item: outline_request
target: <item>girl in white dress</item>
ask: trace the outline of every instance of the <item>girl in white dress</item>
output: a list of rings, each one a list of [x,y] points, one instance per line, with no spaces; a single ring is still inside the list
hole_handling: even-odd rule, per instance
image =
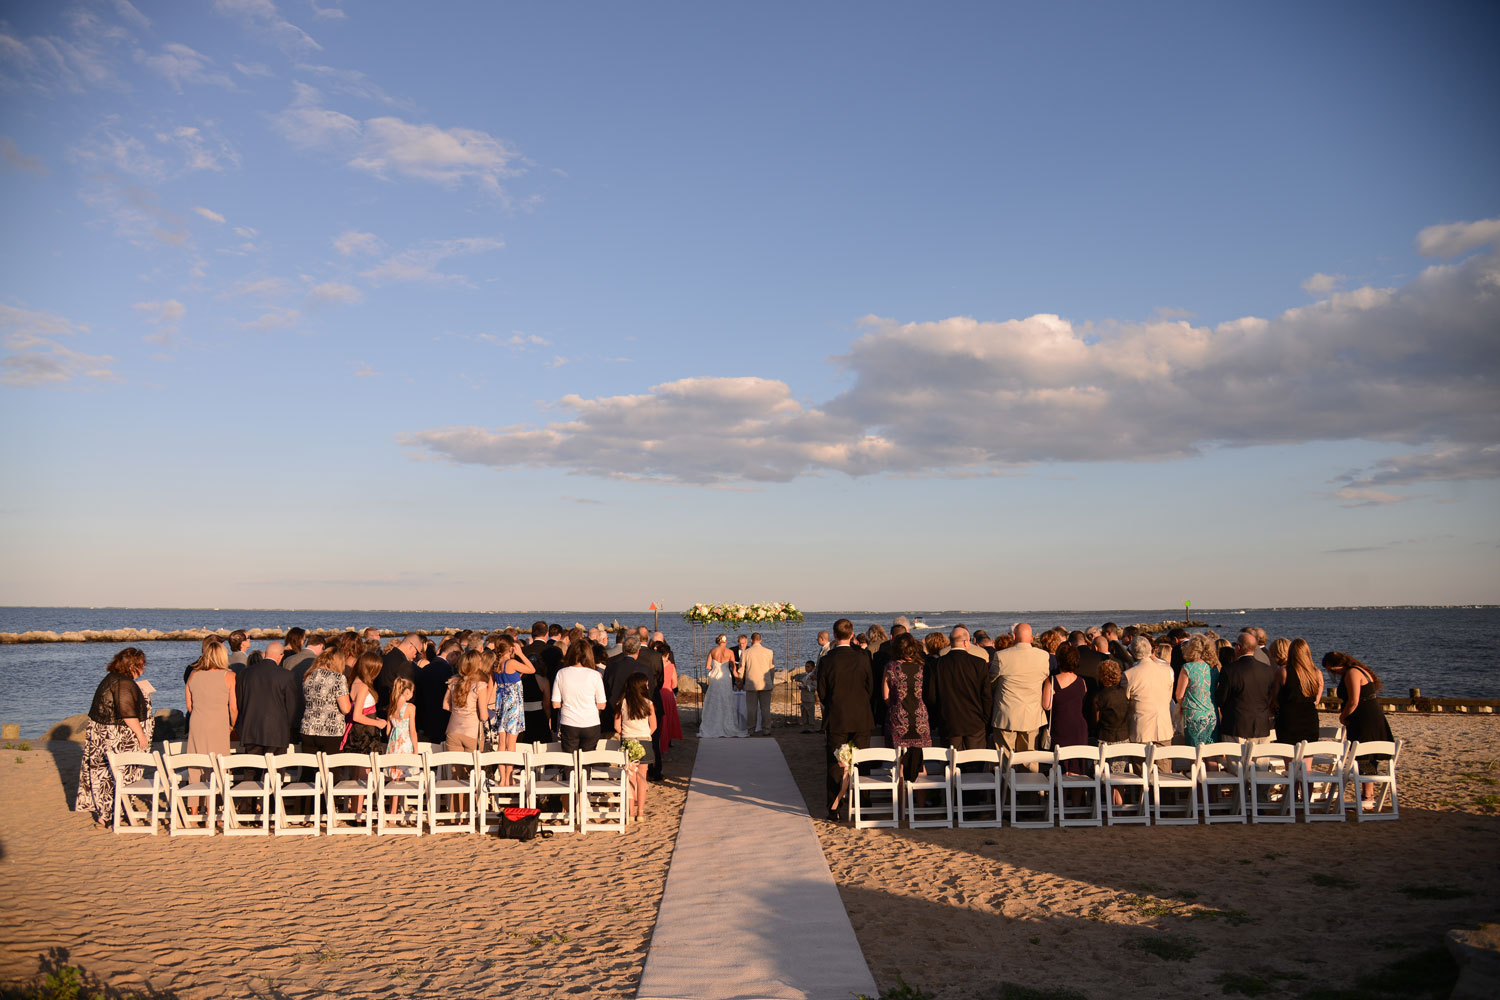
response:
[[[732,652],[727,648],[727,635],[717,635],[715,646],[710,652],[706,663],[708,686],[704,698],[699,731],[700,738],[716,738],[743,737],[747,735],[744,729],[736,724],[733,686],[738,677]]]

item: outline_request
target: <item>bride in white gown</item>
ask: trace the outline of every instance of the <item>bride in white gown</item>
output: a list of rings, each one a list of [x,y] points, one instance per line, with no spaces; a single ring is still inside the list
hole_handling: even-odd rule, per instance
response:
[[[733,691],[734,673],[734,656],[727,646],[727,635],[717,635],[715,647],[710,651],[706,665],[708,685],[704,698],[699,729],[700,738],[746,737],[746,731],[737,725]]]

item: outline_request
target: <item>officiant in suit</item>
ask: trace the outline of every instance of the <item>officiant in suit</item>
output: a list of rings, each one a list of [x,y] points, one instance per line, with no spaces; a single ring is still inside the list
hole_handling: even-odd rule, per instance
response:
[[[750,646],[743,651],[741,658],[742,675],[746,692],[747,714],[747,729],[751,734],[772,735],[772,698],[774,687],[774,652],[763,645],[761,633],[755,632],[750,637]]]
[[[827,738],[827,790],[828,818],[834,820],[840,818],[832,806],[842,787],[843,769],[835,756],[839,747],[851,742],[858,748],[867,748],[875,720],[871,711],[872,683],[871,657],[867,652],[852,645],[854,627],[850,620],[842,618],[834,623],[834,646],[820,661],[818,672],[818,695],[823,708]]]

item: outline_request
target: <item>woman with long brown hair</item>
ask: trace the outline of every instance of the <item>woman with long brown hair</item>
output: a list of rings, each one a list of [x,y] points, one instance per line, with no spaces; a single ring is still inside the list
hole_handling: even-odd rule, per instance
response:
[[[1304,741],[1312,742],[1318,739],[1319,722],[1317,705],[1323,691],[1324,682],[1322,671],[1315,666],[1307,642],[1300,637],[1290,642],[1279,672],[1279,690],[1275,723],[1277,741],[1294,745]]]
[[[1382,686],[1375,671],[1351,655],[1340,651],[1329,651],[1323,658],[1322,667],[1339,678],[1338,695],[1341,700],[1340,720],[1346,727],[1346,739],[1352,742],[1369,742],[1392,741],[1392,736],[1388,721],[1376,698]],[[1367,809],[1373,807],[1373,784],[1363,784],[1362,795]],[[1376,765],[1374,760],[1360,763],[1365,770]]]

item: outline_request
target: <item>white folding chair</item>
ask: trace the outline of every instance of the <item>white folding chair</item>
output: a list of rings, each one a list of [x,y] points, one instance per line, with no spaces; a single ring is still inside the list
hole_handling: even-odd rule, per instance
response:
[[[374,757],[376,791],[376,835],[421,835],[425,808],[425,762],[421,755],[413,753],[376,753]],[[472,760],[472,754],[462,754],[467,758]]]
[[[1100,791],[1099,795],[1106,825],[1150,824],[1150,772],[1153,768],[1153,752],[1161,748],[1138,742],[1124,742],[1100,745]],[[1119,806],[1114,803],[1114,796],[1118,791],[1122,801]],[[1111,765],[1120,765],[1123,769],[1117,772]]]
[[[1198,775],[1204,819],[1206,823],[1234,822],[1243,823],[1247,821],[1247,798],[1245,788],[1245,745],[1238,742],[1219,742],[1200,745]]]
[[[439,751],[423,755],[426,770],[424,781],[426,790],[428,827],[431,833],[472,833],[478,829],[479,798],[479,773],[476,765],[477,752]]]
[[[369,835],[373,833],[374,811],[373,795],[375,788],[374,755],[348,752],[323,755],[323,780],[326,797],[326,822],[328,835]],[[347,808],[340,810],[339,805],[341,801]]]
[[[1052,770],[1056,764],[1053,752],[1036,750],[1009,752],[1004,761],[1004,782],[1009,799],[1010,825],[1014,828],[1050,828],[1054,823],[1053,810],[1054,802]],[[1036,797],[1036,802],[1023,801],[1023,797]],[[1023,813],[1029,818],[1023,819]]]
[[[1297,748],[1291,744],[1271,742],[1262,744],[1249,744],[1246,758],[1246,772],[1250,793],[1249,809],[1251,823],[1295,822],[1296,771]]]
[[[1099,827],[1102,823],[1099,768],[1101,760],[1099,747],[1088,745],[1055,747],[1053,775],[1055,781],[1056,809],[1059,825],[1063,827],[1078,826]],[[1085,773],[1071,773],[1066,765],[1075,761],[1081,763]],[[1068,804],[1069,791],[1082,800],[1076,804]]]
[[[622,740],[610,738],[611,739],[598,739],[593,749],[602,751],[604,750],[617,751],[621,748]]]
[[[541,809],[539,829],[561,832],[573,832],[576,825],[577,804],[576,787],[576,754],[559,751],[544,751],[527,756],[527,774],[526,781],[532,807]]]
[[[163,761],[167,756],[180,755],[186,753],[186,740],[168,740],[153,743],[152,749],[163,756]]]
[[[1001,826],[1004,812],[1003,778],[998,751],[992,748],[954,751],[952,760],[953,794],[958,828],[988,828]],[[964,765],[979,765],[968,771],[964,770]]]
[[[269,756],[261,754],[233,753],[215,757],[223,799],[223,831],[226,836],[269,835],[272,829],[271,782]]]
[[[954,799],[952,793],[953,751],[945,747],[907,747],[904,752],[908,754],[920,754],[923,768],[914,779],[902,781],[905,792],[905,809],[909,828],[947,828],[954,824]],[[941,796],[941,804],[916,805],[916,799],[920,794]]]
[[[1347,759],[1344,780],[1353,790],[1355,814],[1358,822],[1369,820],[1394,820],[1399,818],[1396,772],[1397,762],[1403,741],[1387,741],[1353,742]],[[1371,808],[1366,809],[1363,785],[1373,785],[1376,797]],[[1373,773],[1360,773],[1362,763]]]
[[[1158,825],[1197,825],[1199,820],[1199,753],[1197,747],[1189,746],[1153,747],[1149,775],[1154,822]],[[1186,764],[1185,770],[1179,770],[1177,766]]]
[[[561,743],[556,741],[549,742],[535,741],[530,746],[530,752],[534,754],[547,753],[557,753],[562,752]]]
[[[169,836],[213,836],[216,832],[217,811],[220,789],[217,769],[212,755],[175,753],[163,756],[164,773],[169,821]],[[190,823],[189,800],[195,801],[206,798],[206,807],[200,823]],[[197,780],[191,780],[190,770],[199,772]]]
[[[1324,821],[1345,821],[1345,759],[1348,748],[1343,742],[1331,739],[1304,742],[1298,746],[1295,764],[1298,786],[1304,817],[1307,822]]]
[[[529,808],[530,797],[527,781],[527,753],[520,750],[512,751],[484,751],[475,753],[476,787],[478,796],[477,829],[484,833],[499,832],[501,812],[506,808]],[[511,781],[507,785],[499,782],[499,768],[508,765],[511,769]]]
[[[1345,726],[1341,723],[1331,726],[1320,726],[1318,738],[1319,741],[1326,741],[1330,740],[1342,743],[1346,741],[1346,733]]]
[[[627,760],[623,751],[617,748],[612,750],[600,749],[579,752],[576,772],[578,783],[579,830],[585,833],[592,830],[614,830],[624,834],[627,822],[629,794]]]
[[[274,804],[274,820],[273,835],[317,835],[320,831],[323,794],[323,774],[321,753],[290,752],[285,754],[268,754]],[[287,810],[288,802],[304,804],[306,811],[296,812]]]
[[[899,826],[900,802],[899,786],[898,751],[885,747],[871,747],[855,750],[850,765],[850,780],[848,792],[851,819],[855,828],[893,828]]]
[[[122,832],[156,834],[160,811],[160,803],[166,791],[165,766],[157,755],[150,751],[118,751],[107,753],[107,764],[114,782],[113,831],[118,834]],[[124,777],[127,768],[141,768],[141,774],[128,782]],[[134,802],[135,797],[147,800],[143,806]]]

